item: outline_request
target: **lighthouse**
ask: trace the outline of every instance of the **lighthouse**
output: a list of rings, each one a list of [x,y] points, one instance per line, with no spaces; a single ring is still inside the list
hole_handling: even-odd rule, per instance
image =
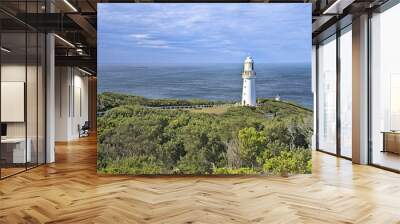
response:
[[[244,67],[242,75],[243,81],[242,101],[242,105],[245,106],[256,106],[256,90],[255,83],[256,73],[254,70],[254,64],[253,60],[249,55],[244,61]]]

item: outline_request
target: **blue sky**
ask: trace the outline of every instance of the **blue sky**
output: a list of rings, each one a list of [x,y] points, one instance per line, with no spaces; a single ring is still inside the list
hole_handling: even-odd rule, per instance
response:
[[[147,4],[99,3],[98,8],[98,64],[159,64],[234,63],[241,62],[246,55],[252,55],[256,63],[295,62],[302,62],[311,63],[311,4],[157,4]]]

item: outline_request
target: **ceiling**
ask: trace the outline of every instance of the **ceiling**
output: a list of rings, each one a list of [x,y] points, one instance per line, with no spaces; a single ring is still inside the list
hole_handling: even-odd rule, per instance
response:
[[[45,0],[1,0],[0,5],[0,19],[3,32],[16,32],[23,31],[27,28],[42,32],[53,32],[57,34],[56,42],[56,65],[63,65],[78,66],[95,74],[97,69],[97,3],[102,3],[157,2],[161,3],[168,2],[189,2],[188,0],[89,0],[47,0],[47,5]],[[351,23],[351,16],[354,16],[361,12],[379,6],[388,0],[265,0],[197,0],[192,2],[238,2],[292,3],[312,3],[313,16],[312,19],[312,24],[313,43],[318,42],[319,39],[335,31],[334,27],[338,20],[349,17],[347,20]]]
[[[7,41],[7,47],[14,50],[6,56],[9,59],[13,58],[17,59],[19,55],[26,54],[23,49],[25,45],[24,40],[25,35],[20,35],[27,32],[29,38],[29,33],[53,32],[56,34],[55,43],[56,65],[77,66],[93,74],[97,74],[97,64],[96,60],[97,56],[97,0],[70,0],[66,1],[62,0],[41,0],[1,0],[0,5],[0,23],[2,32],[3,46]],[[28,59],[31,50],[31,44],[27,46]],[[35,49],[33,45],[32,49]]]

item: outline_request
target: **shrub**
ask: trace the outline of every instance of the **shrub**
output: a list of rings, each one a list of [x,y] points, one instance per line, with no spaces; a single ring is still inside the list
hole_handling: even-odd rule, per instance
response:
[[[281,152],[279,156],[272,157],[266,160],[263,166],[264,172],[272,174],[286,176],[291,174],[302,173],[311,173],[311,151],[308,149],[297,149],[290,151],[285,151]]]
[[[240,129],[239,134],[240,149],[239,151],[241,159],[245,162],[245,165],[250,166],[255,166],[257,165],[256,160],[257,157],[260,153],[266,146],[267,141],[266,137],[262,132],[258,132],[255,128],[252,127],[248,128]]]
[[[255,168],[242,167],[244,168],[231,169],[233,168],[216,168],[213,170],[213,174],[230,175],[228,174],[235,175],[254,174],[258,174],[261,172],[258,170],[253,169]]]
[[[110,161],[108,165],[98,170],[100,173],[109,174],[163,174],[163,164],[159,161],[158,161],[153,157],[129,157],[118,160]]]
[[[235,106],[229,107],[223,114],[213,114],[187,110],[165,110],[146,107],[147,106],[176,105],[205,104],[214,104],[218,102],[202,100],[148,99],[136,96],[112,93],[104,93],[99,95],[98,110],[104,114],[98,118],[98,160],[97,169],[103,173],[126,174],[169,174],[173,173],[182,174],[227,174],[280,173],[311,173],[310,150],[304,149],[309,147],[312,125],[304,120],[312,120],[311,112],[301,107],[283,102],[261,99],[262,105],[256,108]],[[273,111],[275,115],[273,119],[266,118],[265,114]]]

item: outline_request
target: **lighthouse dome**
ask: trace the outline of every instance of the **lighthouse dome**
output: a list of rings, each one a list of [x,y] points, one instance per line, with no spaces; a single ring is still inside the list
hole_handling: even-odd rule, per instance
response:
[[[254,63],[252,58],[250,57],[252,56],[247,56],[244,61],[244,72],[252,72],[254,69]]]
[[[247,56],[244,62],[245,63],[253,63],[253,58],[252,60],[251,56]]]

